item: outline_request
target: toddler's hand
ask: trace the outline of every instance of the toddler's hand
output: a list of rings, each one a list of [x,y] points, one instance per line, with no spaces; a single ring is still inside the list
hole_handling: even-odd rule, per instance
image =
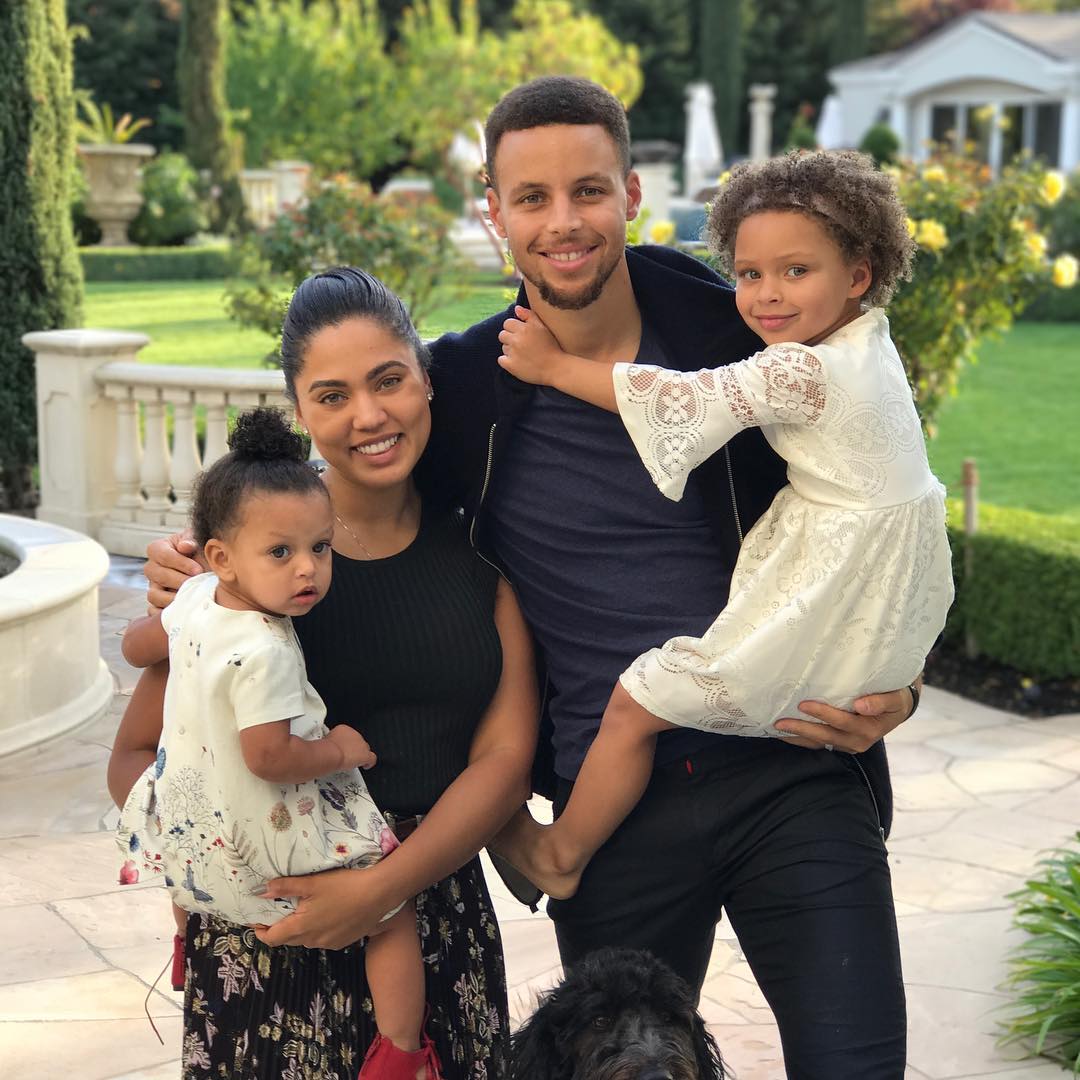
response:
[[[499,358],[500,365],[516,377],[528,383],[539,385],[555,385],[558,366],[566,355],[552,334],[538,316],[527,308],[515,306],[516,318],[507,319],[499,337],[504,352]]]
[[[335,743],[342,752],[344,757],[342,765],[343,770],[358,767],[362,769],[368,769],[376,764],[376,756],[365,739],[354,729],[346,725],[339,725],[331,729],[327,737]]]

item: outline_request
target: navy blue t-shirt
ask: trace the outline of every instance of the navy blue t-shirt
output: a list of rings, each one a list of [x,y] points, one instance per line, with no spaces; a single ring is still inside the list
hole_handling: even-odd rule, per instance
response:
[[[597,731],[603,711],[619,676],[639,654],[679,634],[702,635],[727,602],[731,569],[725,566],[695,485],[689,484],[680,503],[671,502],[655,488],[619,417],[546,387],[537,387],[530,404],[517,422],[488,498],[496,554],[508,572],[548,670],[556,773],[573,780]],[[695,729],[662,733],[657,749],[656,762],[665,763],[703,745],[711,737]],[[670,366],[655,335],[644,327],[637,362]]]

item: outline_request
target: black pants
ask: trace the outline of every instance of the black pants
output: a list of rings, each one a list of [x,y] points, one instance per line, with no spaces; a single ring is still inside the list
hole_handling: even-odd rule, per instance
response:
[[[615,945],[644,948],[666,961],[700,994],[722,907],[779,1026],[788,1077],[794,1080],[903,1080],[906,1046],[906,1012],[889,868],[873,800],[854,760],[845,754],[803,750],[774,740],[716,736],[716,747],[657,769],[639,805],[587,866],[578,894],[570,900],[549,902],[563,962],[569,966],[596,947]],[[562,781],[555,812],[563,808],[572,785]]]

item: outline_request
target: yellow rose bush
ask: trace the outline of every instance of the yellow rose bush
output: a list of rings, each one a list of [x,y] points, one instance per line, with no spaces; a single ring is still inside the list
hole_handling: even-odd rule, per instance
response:
[[[1065,179],[1029,158],[1020,158],[995,180],[984,165],[959,155],[940,155],[928,164],[900,162],[897,175],[899,190],[909,215],[909,231],[919,247],[912,280],[902,286],[888,309],[893,335],[913,383],[924,422],[931,434],[941,401],[956,391],[963,364],[976,360],[976,347],[986,336],[1004,333],[1027,304],[1050,287],[1070,288],[1076,281],[1076,260],[1052,261],[1053,238],[1045,236],[1040,213],[1064,191]]]

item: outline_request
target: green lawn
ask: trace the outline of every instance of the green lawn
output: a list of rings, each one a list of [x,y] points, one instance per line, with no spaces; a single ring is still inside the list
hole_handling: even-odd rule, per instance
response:
[[[224,310],[223,281],[161,281],[140,283],[93,283],[87,284],[84,321],[87,326],[144,332],[152,341],[140,354],[140,359],[150,363],[211,366],[257,367],[274,346],[274,340],[258,331],[246,329],[229,319]],[[446,331],[462,329],[506,306],[504,285],[482,284],[472,286],[464,297],[452,298],[431,312],[418,327],[425,338],[433,338]]]
[[[980,477],[980,499],[988,503],[1066,516],[1080,524],[1080,444],[1078,416],[1080,412],[1080,325],[1021,322],[1002,341],[985,343],[979,348],[979,362],[961,372],[959,395],[945,404],[938,418],[939,434],[928,444],[931,466],[953,495],[961,495],[961,463],[966,456],[976,459]]]
[[[1080,329],[1074,324],[1019,323],[1002,341],[983,344],[979,363],[962,372],[959,396],[947,402],[938,419],[939,434],[929,445],[931,465],[953,494],[960,495],[960,464],[968,455],[977,459],[981,480],[980,499],[990,503],[1064,515],[1080,524],[1080,440],[1076,435],[1080,405]],[[243,329],[226,317],[223,307],[223,284],[219,281],[92,284],[86,287],[85,325],[143,331],[153,340],[140,356],[150,363],[255,367],[273,346],[273,340],[259,332]],[[421,322],[420,331],[428,339],[469,325],[505,307],[506,287],[498,284],[474,285],[464,298],[449,299]]]

